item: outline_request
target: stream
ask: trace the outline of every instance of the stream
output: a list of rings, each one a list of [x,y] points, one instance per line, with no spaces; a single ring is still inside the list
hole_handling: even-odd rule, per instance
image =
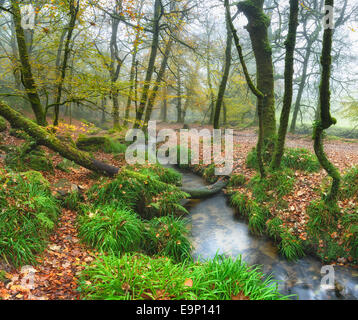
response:
[[[202,200],[191,200],[185,205],[190,213],[189,218],[191,225],[191,239],[194,247],[192,254],[195,259],[203,260],[212,258],[218,253],[234,257],[241,255],[244,261],[251,265],[262,265],[262,271],[266,274],[271,274],[273,279],[279,281],[279,289],[281,293],[286,295],[295,294],[301,300],[358,300],[358,269],[354,269],[340,266],[334,266],[335,276],[335,289],[327,289],[321,286],[321,279],[327,273],[321,274],[322,263],[317,258],[308,256],[294,262],[290,262],[280,256],[276,245],[268,238],[264,236],[257,237],[249,232],[247,222],[234,217],[234,209],[229,205],[227,196],[222,192],[210,198]],[[202,178],[190,172],[175,168],[183,176],[183,186],[193,188],[201,187],[206,184]]]

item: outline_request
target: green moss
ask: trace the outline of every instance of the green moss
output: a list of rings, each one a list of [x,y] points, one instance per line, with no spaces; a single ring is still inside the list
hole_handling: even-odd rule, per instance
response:
[[[357,198],[358,196],[358,167],[353,167],[347,171],[342,178],[342,186],[340,192],[340,197],[343,199]]]
[[[6,130],[7,129],[7,125],[5,120],[4,118],[0,116],[0,132],[2,132]]]
[[[119,202],[123,202],[138,213],[145,218],[151,218],[155,216],[161,216],[171,214],[187,214],[186,209],[180,205],[180,201],[186,197],[187,195],[174,185],[168,184],[161,181],[152,176],[128,170],[122,170],[114,180],[103,179],[97,184],[92,187],[88,194],[89,200],[97,204],[106,204]]]
[[[106,136],[99,136],[89,137],[81,135],[78,139],[76,143],[77,147],[82,150],[95,152],[100,151],[102,151],[108,153],[124,153],[126,150],[126,146],[122,144],[117,141]]]

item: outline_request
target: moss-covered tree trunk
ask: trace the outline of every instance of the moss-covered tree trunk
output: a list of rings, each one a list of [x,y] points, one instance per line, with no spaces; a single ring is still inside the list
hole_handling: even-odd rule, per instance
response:
[[[298,17],[299,7],[298,0],[290,0],[290,9],[289,28],[287,38],[285,42],[286,51],[284,76],[285,80],[285,88],[282,111],[281,110],[280,124],[276,141],[275,146],[274,152],[271,164],[271,168],[275,170],[279,168],[281,164],[281,160],[284,152],[285,140],[286,137],[291,107],[293,94],[293,85],[294,63],[294,55],[296,43],[296,38],[298,23]]]
[[[40,97],[39,97],[36,84],[33,76],[31,66],[29,60],[28,49],[26,44],[25,35],[24,31],[21,24],[21,15],[19,5],[17,0],[11,0],[13,16],[18,47],[20,61],[21,63],[21,79],[25,89],[37,122],[38,124],[43,126],[47,125],[45,111],[41,103]]]
[[[78,12],[79,10],[79,0],[75,7],[75,0],[71,0],[69,6],[70,4],[70,21],[67,29],[67,38],[66,38],[64,54],[62,65],[61,67],[59,83],[57,87],[56,94],[55,110],[54,119],[54,123],[53,121],[54,126],[57,126],[59,121],[59,112],[62,94],[64,80],[65,80],[68,61],[71,51],[70,44],[75,26]]]
[[[150,119],[157,95],[159,88],[160,85],[163,80],[164,75],[168,62],[169,57],[173,42],[173,38],[169,38],[165,47],[164,54],[160,67],[155,84],[152,91],[150,96],[149,97],[145,115],[145,119],[144,121],[146,126]]]
[[[39,145],[43,145],[58,153],[62,156],[90,170],[92,170],[101,174],[112,176],[118,173],[119,169],[117,168],[99,161],[93,158],[87,153],[78,150],[70,145],[63,142],[57,138],[51,133],[44,128],[35,124],[34,122],[24,117],[19,113],[4,103],[0,101],[0,115],[10,122],[11,125],[15,127],[20,128],[30,135]]]
[[[330,89],[331,67],[332,63],[332,58],[331,54],[332,50],[333,29],[328,28],[324,30],[322,50],[321,61],[322,71],[320,87],[319,106],[319,120],[315,121],[313,135],[315,152],[319,161],[322,166],[333,180],[329,193],[325,199],[327,203],[336,203],[338,195],[340,183],[340,174],[336,167],[331,163],[325,154],[322,139],[324,131],[336,123],[336,119],[332,118],[330,112],[330,98],[331,94]],[[334,5],[334,0],[325,0],[325,5],[333,7]]]
[[[270,23],[270,19],[265,14],[263,8],[264,0],[247,0],[237,3],[238,10],[244,14],[248,20],[248,24],[246,28],[249,33],[254,54],[256,62],[257,84],[257,89],[264,94],[264,99],[258,100],[258,109],[262,109],[263,134],[264,140],[271,140],[275,135],[276,131],[275,108],[274,85],[274,74],[272,58],[272,51],[268,37],[268,30]],[[262,102],[262,106],[259,105]]]
[[[224,3],[226,11],[226,15],[228,18],[228,24],[232,33],[235,45],[239,56],[240,62],[242,66],[245,78],[248,85],[253,94],[257,97],[258,114],[259,124],[259,133],[257,145],[256,149],[258,162],[261,178],[265,178],[265,170],[262,156],[262,152],[264,143],[264,123],[263,119],[265,95],[255,86],[249,74],[243,54],[238,35],[236,30],[233,24],[230,12],[229,5],[229,0],[225,0]]]
[[[232,17],[231,16],[229,17],[227,11],[225,17],[225,21],[226,19],[227,36],[225,54],[225,60],[223,74],[220,84],[217,98],[215,106],[214,116],[213,123],[214,129],[219,129],[220,125],[219,123],[220,117],[221,109],[228,80],[231,65],[232,57],[232,33],[229,26],[229,22],[228,19]]]
[[[145,79],[142,93],[138,109],[136,115],[136,121],[134,125],[135,129],[140,127],[148,97],[150,86],[150,84],[154,70],[157,53],[158,49],[160,28],[160,23],[162,6],[160,0],[155,0],[154,7],[153,31],[153,35],[149,60]]]

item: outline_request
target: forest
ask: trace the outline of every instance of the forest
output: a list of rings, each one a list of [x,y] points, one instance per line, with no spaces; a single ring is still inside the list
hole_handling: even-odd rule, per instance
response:
[[[168,300],[358,300],[358,139],[358,2],[344,0],[24,0],[0,0],[0,300]],[[219,309],[209,309],[214,315]]]

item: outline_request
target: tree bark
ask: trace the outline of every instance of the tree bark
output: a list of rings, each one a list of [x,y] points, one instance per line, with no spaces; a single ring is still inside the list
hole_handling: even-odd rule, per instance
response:
[[[246,28],[249,33],[255,58],[256,62],[257,82],[257,89],[264,94],[264,99],[258,101],[258,109],[262,109],[263,134],[264,140],[272,140],[276,133],[275,107],[274,86],[274,77],[271,46],[268,37],[268,30],[270,23],[270,19],[265,14],[263,8],[264,0],[246,0],[238,3],[237,6],[238,10],[244,14],[248,20],[248,24]]]
[[[313,135],[315,152],[319,161],[322,166],[333,180],[329,193],[325,199],[326,203],[331,203],[336,204],[340,185],[340,174],[336,167],[331,163],[325,154],[322,139],[324,131],[336,123],[336,119],[332,118],[330,112],[330,82],[331,74],[332,56],[331,58],[332,47],[333,29],[328,28],[324,30],[322,50],[321,61],[322,71],[320,87],[319,108],[319,112],[320,116],[318,121],[314,125],[314,131]],[[334,0],[325,0],[325,5],[333,7],[334,5]]]
[[[70,56],[70,44],[72,37],[73,31],[75,27],[80,1],[78,0],[76,7],[74,0],[70,1],[70,21],[68,27],[67,36],[66,40],[63,60],[61,70],[60,78],[56,93],[55,112],[53,125],[57,127],[59,120],[59,106],[61,102],[62,93],[64,80],[65,80],[68,60]]]
[[[88,169],[104,175],[112,176],[118,173],[119,169],[115,167],[99,161],[93,158],[87,153],[81,151],[63,142],[57,138],[51,133],[42,127],[37,125],[30,120],[24,117],[18,112],[11,108],[3,102],[0,102],[0,115],[10,122],[11,125],[20,128],[30,135],[39,145],[45,146],[58,153],[62,156]]]
[[[28,97],[37,122],[39,125],[43,126],[47,125],[45,111],[41,103],[40,97],[39,97],[36,84],[33,76],[31,66],[29,60],[28,50],[26,44],[24,31],[21,25],[21,15],[19,5],[17,0],[11,0],[14,21],[17,41],[20,60],[21,62],[21,70],[22,82],[26,91]]]
[[[153,35],[150,56],[149,60],[145,79],[142,93],[139,106],[137,112],[136,117],[136,121],[134,125],[135,129],[140,127],[145,107],[147,102],[150,84],[154,70],[155,62],[157,54],[158,47],[159,41],[159,34],[160,28],[159,24],[161,16],[161,10],[162,8],[160,0],[155,0],[154,7]]]
[[[282,111],[281,110],[280,124],[276,141],[275,148],[271,164],[271,167],[274,171],[280,167],[282,158],[284,152],[285,140],[286,137],[291,107],[293,94],[293,85],[294,63],[294,55],[296,43],[296,38],[298,23],[298,17],[299,7],[298,0],[290,0],[290,9],[289,28],[287,38],[285,44],[286,49],[285,66],[284,76],[285,78],[285,88]]]
[[[227,84],[231,65],[232,55],[232,33],[230,29],[229,22],[228,20],[232,18],[228,14],[226,11],[226,19],[227,37],[225,55],[225,63],[224,67],[223,74],[219,88],[218,94],[215,106],[215,109],[213,123],[214,129],[219,129],[220,125],[219,123],[220,117],[221,107],[223,102],[224,96],[226,89]]]

